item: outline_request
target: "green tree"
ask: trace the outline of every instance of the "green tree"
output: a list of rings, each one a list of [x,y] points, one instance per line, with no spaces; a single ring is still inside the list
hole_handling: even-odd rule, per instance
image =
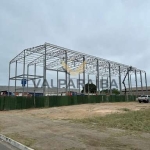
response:
[[[86,83],[88,84],[85,84],[85,92],[88,93],[88,92],[91,93],[96,93],[97,89],[96,85],[92,83],[90,84]],[[83,93],[84,91],[84,86],[83,89],[81,92]]]
[[[117,90],[119,89],[114,89],[116,88],[112,89],[112,94],[119,95],[121,93]],[[102,90],[101,93],[106,93],[104,94],[109,93],[109,89],[104,89],[106,90]]]

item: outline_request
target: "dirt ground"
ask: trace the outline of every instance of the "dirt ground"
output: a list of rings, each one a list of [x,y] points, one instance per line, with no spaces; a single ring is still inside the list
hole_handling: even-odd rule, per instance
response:
[[[70,120],[74,119],[78,119],[87,118],[94,116],[104,116],[104,115],[116,112],[121,113],[125,113],[124,109],[126,108],[134,111],[135,110],[150,108],[150,104],[144,103],[138,104],[140,103],[134,102],[124,103],[108,103],[92,104],[76,105],[72,106],[58,107],[43,109],[35,109],[8,111],[0,111],[0,133],[3,134],[37,150],[81,150],[83,149],[92,150],[150,150],[150,143],[149,141],[150,137],[150,133],[131,132],[119,129],[105,128],[95,129],[93,123],[93,128],[83,124],[74,123]]]

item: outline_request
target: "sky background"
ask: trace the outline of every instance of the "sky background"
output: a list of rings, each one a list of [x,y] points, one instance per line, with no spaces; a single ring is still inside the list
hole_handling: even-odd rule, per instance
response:
[[[8,85],[8,62],[24,49],[42,44],[46,42],[64,47],[114,61],[134,66],[147,72],[149,81],[150,75],[150,18],[150,0],[1,0],[0,3],[0,62],[1,66],[0,75],[0,85]],[[50,73],[52,78],[56,76]]]

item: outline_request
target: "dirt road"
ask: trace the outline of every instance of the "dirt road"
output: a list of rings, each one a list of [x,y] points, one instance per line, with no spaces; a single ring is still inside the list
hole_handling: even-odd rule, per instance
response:
[[[69,120],[73,119],[86,118],[88,117],[105,115],[111,113],[117,112],[120,113],[125,113],[124,108],[132,110],[138,110],[143,109],[150,108],[150,104],[141,104],[134,102],[128,103],[110,103],[92,104],[78,105],[63,107],[40,109],[21,110],[13,111],[6,111],[0,112],[0,132],[3,134],[37,150],[49,150],[82,149],[87,149],[91,150],[95,149],[106,150],[126,150],[130,149],[135,150],[148,150],[150,146],[150,142],[149,141],[150,137],[150,133],[140,133],[130,132],[118,129],[106,128],[95,129],[82,124],[73,123]]]

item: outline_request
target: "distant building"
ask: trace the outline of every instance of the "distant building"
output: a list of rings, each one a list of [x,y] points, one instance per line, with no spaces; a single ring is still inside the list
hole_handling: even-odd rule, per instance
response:
[[[23,87],[19,86],[16,87],[16,90],[14,86],[10,86],[9,89],[10,92],[14,93],[14,95],[19,96],[23,96],[21,95],[27,96],[29,94],[33,95],[35,92],[38,96],[39,95],[43,94],[43,89],[41,88],[28,87],[28,91],[26,86],[24,89],[24,94],[23,91]],[[57,95],[57,88],[46,88],[46,96],[49,95]],[[64,88],[58,88],[58,94],[61,95],[66,92],[66,89]],[[8,86],[0,86],[0,91],[8,91]],[[70,91],[74,92],[79,93],[79,89],[70,89]],[[69,89],[68,90],[69,92]]]
[[[132,87],[131,89],[130,87],[130,91],[128,87],[127,89],[127,94],[141,95],[150,95],[150,86],[149,88],[148,86],[146,91],[146,87],[140,88],[142,87],[138,87],[136,91],[136,87]],[[124,94],[124,89],[122,91]]]

